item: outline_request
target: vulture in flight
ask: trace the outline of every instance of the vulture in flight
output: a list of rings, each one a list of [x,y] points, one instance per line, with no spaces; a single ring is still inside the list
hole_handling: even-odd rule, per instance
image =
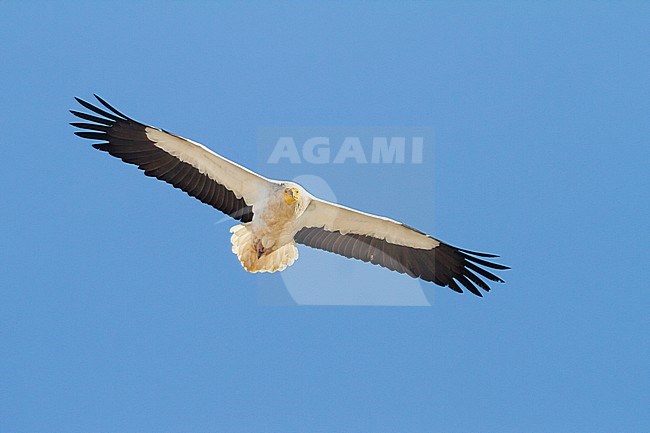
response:
[[[247,272],[280,272],[295,262],[298,257],[297,243],[387,268],[462,293],[464,288],[477,296],[491,289],[485,280],[504,282],[492,270],[510,269],[489,260],[499,256],[457,248],[395,220],[363,212],[315,197],[296,183],[269,179],[225,158],[196,142],[134,120],[118,111],[95,94],[102,108],[75,97],[88,112],[71,110],[73,115],[85,121],[70,124],[82,130],[74,132],[77,136],[94,141],[93,147],[137,166],[147,175],[164,181],[239,221],[231,230],[232,249]]]

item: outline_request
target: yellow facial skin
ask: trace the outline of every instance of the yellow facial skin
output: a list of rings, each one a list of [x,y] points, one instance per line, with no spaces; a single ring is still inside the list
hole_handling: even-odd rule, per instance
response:
[[[299,197],[299,192],[297,188],[286,188],[284,191],[284,198],[285,202],[289,205],[292,205],[296,203]]]

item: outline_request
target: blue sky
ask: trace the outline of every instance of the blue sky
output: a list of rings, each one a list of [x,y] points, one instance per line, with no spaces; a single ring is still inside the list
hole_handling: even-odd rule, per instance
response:
[[[165,2],[56,3],[1,1],[0,6],[0,147],[2,151],[0,283],[0,432],[204,432],[208,431],[545,432],[636,432],[649,429],[649,294],[647,285],[650,135],[650,6],[642,2],[507,3],[499,2],[260,4]],[[423,286],[432,307],[305,307],[259,302],[264,286],[279,280],[244,273],[230,251],[228,227],[214,210],[94,149],[71,133],[73,96],[89,97],[96,92],[133,117],[196,140],[247,166],[276,175],[260,161],[259,128],[295,126],[347,127],[422,126],[435,130],[435,154],[425,153],[428,176],[418,168],[389,166],[379,174],[349,167],[327,181],[340,202],[397,218],[461,247],[498,253],[513,269],[503,275],[507,281],[482,299],[433,286]],[[286,164],[286,178],[314,173],[314,166]],[[397,193],[385,185],[395,182],[403,188]]]

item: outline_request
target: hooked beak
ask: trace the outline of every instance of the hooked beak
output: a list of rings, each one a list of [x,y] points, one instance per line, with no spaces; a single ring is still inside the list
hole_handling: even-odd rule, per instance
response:
[[[289,188],[284,190],[284,198],[285,202],[289,205],[293,205],[298,199],[298,191],[295,190],[291,188]]]

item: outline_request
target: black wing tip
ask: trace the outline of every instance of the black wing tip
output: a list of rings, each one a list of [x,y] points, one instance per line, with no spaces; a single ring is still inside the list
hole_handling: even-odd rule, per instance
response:
[[[459,251],[468,254],[480,257],[489,258],[499,258],[500,256],[495,254],[479,252],[465,249],[458,248]]]
[[[78,103],[84,107],[87,108],[88,105],[92,105],[91,103],[79,97],[75,96],[74,98],[76,101]]]
[[[133,120],[115,108],[98,95],[93,93],[93,95],[103,106],[107,108],[115,114],[119,116],[124,118],[126,120]]]
[[[74,99],[79,103],[83,105],[86,104],[90,104],[89,102],[79,97],[75,96],[74,95]],[[96,98],[100,98],[95,94],[93,92],[93,96],[95,96]]]
[[[462,294],[465,292],[461,287],[461,285],[469,292],[475,296],[480,297],[478,298],[483,298],[483,294],[470,282],[462,275],[453,278],[448,282],[447,287],[457,293]]]
[[[452,291],[459,293],[463,293],[463,291],[453,279],[450,279],[447,285]]]
[[[450,289],[459,295],[462,295],[466,293],[466,291],[470,293],[474,296],[481,298],[484,298],[483,294],[479,291],[474,292],[467,289],[463,290],[460,285],[456,282],[452,280],[452,281],[445,286],[446,287]]]
[[[508,266],[499,264],[486,259],[495,259],[500,257],[494,254],[479,252],[455,247],[445,244],[449,248],[456,251],[456,257],[461,260],[462,266],[462,270],[452,275],[446,286],[454,291],[462,293],[464,289],[477,296],[483,297],[483,292],[489,292],[491,288],[487,281],[498,283],[506,283],[503,279],[495,275],[486,269],[501,271],[512,269]]]
[[[74,98],[77,102],[85,108],[89,110],[97,115],[102,116],[106,119],[116,122],[125,121],[134,121],[130,118],[117,110],[96,94],[93,94],[95,97],[103,107],[109,110],[108,112],[101,108],[76,96]],[[76,115],[76,113],[72,113]]]
[[[110,106],[105,100],[95,93],[93,93],[93,95],[97,101],[98,101],[102,104],[108,107],[110,107]]]
[[[489,284],[480,277],[482,277],[490,281],[497,283],[506,283],[503,279],[470,262],[466,262],[465,266],[462,273],[453,277],[457,280],[472,293],[481,297],[483,296],[479,289],[481,289],[486,292],[490,292],[491,288]],[[476,272],[478,275],[474,274],[472,270]],[[505,269],[509,269],[506,266]]]
[[[464,259],[483,266],[494,269],[501,270],[507,270],[511,268],[508,266],[492,262],[493,261],[484,260],[478,257],[489,258],[499,258],[499,256],[497,255],[483,253],[479,253],[463,249],[457,248],[458,252],[462,255]]]
[[[464,275],[460,275],[456,276],[456,278],[468,291],[477,296],[482,297],[484,297],[483,296],[477,287]]]
[[[82,138],[97,140],[102,140],[107,141],[108,139],[108,135],[104,132],[82,131],[75,131],[74,134]]]

